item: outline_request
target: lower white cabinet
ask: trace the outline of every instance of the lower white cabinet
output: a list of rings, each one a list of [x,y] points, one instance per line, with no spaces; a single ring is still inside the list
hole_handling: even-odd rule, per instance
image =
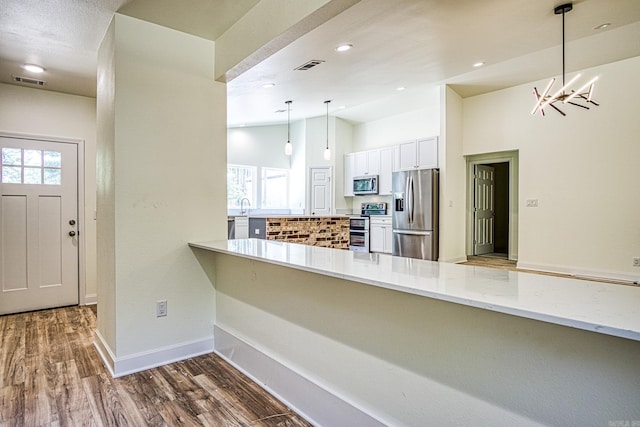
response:
[[[378,217],[370,216],[370,252],[392,253],[392,220],[390,216],[384,216]]]
[[[235,239],[249,238],[249,218],[245,216],[239,216],[235,218]]]

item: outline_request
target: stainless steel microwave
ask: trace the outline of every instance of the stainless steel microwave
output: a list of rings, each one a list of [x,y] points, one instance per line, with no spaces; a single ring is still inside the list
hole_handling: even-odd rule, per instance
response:
[[[378,175],[366,175],[368,176],[353,177],[353,191],[354,195],[361,195],[378,194]]]

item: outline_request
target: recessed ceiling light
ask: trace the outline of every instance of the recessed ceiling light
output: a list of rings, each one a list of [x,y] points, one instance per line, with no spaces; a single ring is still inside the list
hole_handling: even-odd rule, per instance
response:
[[[342,44],[338,46],[334,49],[338,52],[344,52],[349,50],[352,49],[353,45],[349,44]]]
[[[397,87],[396,90],[399,91],[404,91],[406,88],[403,86],[399,86],[401,87]]]
[[[600,30],[608,27],[612,24],[610,23],[604,23],[597,26],[593,27],[594,30]]]
[[[482,66],[485,65],[485,62],[480,61],[475,63],[474,62],[473,67],[477,68]]]
[[[271,88],[275,86],[275,83],[267,83],[262,85],[263,88]]]
[[[24,64],[23,67],[26,70],[33,73],[41,73],[45,71],[45,69],[41,66],[33,64]]]

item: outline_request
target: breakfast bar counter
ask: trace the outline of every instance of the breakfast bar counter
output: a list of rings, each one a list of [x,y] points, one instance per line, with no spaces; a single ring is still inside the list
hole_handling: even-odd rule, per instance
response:
[[[244,371],[316,425],[385,426],[448,425],[534,426],[549,425],[630,425],[640,419],[640,288],[574,279],[341,250],[258,239],[190,243],[190,247],[215,289],[214,351]]]
[[[640,288],[574,279],[428,261],[390,256],[386,254],[339,251],[318,247],[253,239],[234,240],[189,244],[193,247],[244,257],[393,290],[557,324],[640,341]]]

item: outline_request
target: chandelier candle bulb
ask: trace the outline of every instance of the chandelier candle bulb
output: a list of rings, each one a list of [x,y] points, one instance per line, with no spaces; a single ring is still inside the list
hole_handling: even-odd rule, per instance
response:
[[[534,107],[534,108],[531,113],[533,116],[537,110],[540,105],[544,100],[550,90],[556,79],[552,78],[548,84],[545,90],[541,96],[538,95],[537,90],[538,89],[534,88],[534,92],[538,98],[538,101]]]
[[[564,91],[576,81],[576,80],[582,75],[578,74],[572,78],[568,83],[561,88],[543,104],[540,108],[541,110],[551,103],[559,99],[559,96],[564,93]]]
[[[568,102],[575,97],[581,94],[583,90],[590,86],[592,87],[589,91],[589,95],[593,86],[592,86],[594,82],[598,79],[598,76],[596,76],[576,91],[575,91],[568,97],[563,101],[563,103],[567,103]],[[589,96],[588,100],[590,100],[590,94]]]

